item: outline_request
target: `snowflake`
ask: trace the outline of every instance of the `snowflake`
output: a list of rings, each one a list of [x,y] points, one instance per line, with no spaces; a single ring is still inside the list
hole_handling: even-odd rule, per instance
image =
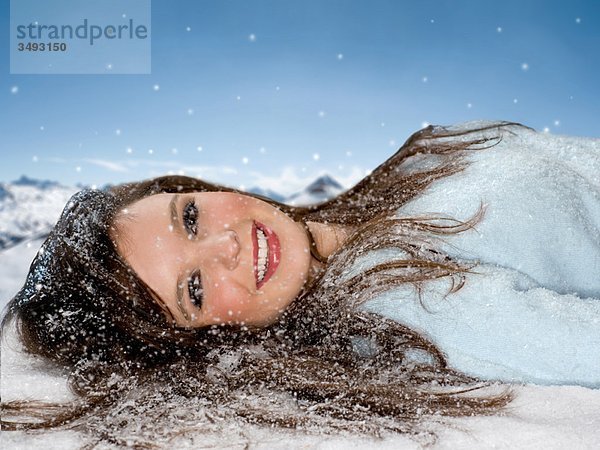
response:
[[[312,156],[315,161],[318,161],[320,159],[320,155],[318,153],[314,153],[313,156]]]
[[[190,32],[191,31],[191,27],[187,26],[186,29],[187,32]]]
[[[319,111],[318,114],[319,117],[323,117],[325,116],[325,112],[323,111]]]
[[[153,86],[153,90],[155,91],[159,91],[160,89],[160,85],[158,84],[154,84]]]
[[[12,86],[10,92],[13,94],[17,94],[19,91],[19,87],[17,86]]]
[[[202,152],[203,149],[202,146],[198,146],[197,149],[198,152]]]
[[[529,64],[524,62],[524,63],[521,64],[521,69],[524,71],[528,71],[529,69]]]
[[[248,40],[252,42],[255,42],[256,40],[256,36],[255,34],[251,34],[248,36]]]
[[[244,164],[248,164],[249,162],[249,158],[247,157],[243,157],[242,159],[242,163]]]
[[[337,54],[337,59],[339,60],[343,60],[344,56],[342,53],[338,53],[340,54]]]
[[[499,33],[502,33],[503,30],[502,27],[498,26],[500,27],[497,27],[496,31]]]

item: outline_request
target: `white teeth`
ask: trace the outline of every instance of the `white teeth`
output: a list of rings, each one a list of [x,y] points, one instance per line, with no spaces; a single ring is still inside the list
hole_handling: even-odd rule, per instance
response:
[[[261,230],[257,228],[256,230],[258,246],[258,258],[257,265],[258,279],[259,283],[263,279],[267,269],[268,254],[267,241],[265,234]]]

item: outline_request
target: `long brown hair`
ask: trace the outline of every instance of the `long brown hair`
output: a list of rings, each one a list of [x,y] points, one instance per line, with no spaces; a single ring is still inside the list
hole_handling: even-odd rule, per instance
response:
[[[415,432],[424,415],[456,416],[494,413],[511,399],[510,393],[472,395],[483,383],[449,368],[442,351],[424,336],[396,322],[360,308],[367,300],[402,283],[412,283],[419,293],[426,281],[446,276],[452,279],[451,293],[460,289],[473,266],[456,261],[435,248],[444,235],[459,233],[473,227],[485,214],[483,207],[466,223],[440,216],[404,217],[397,213],[399,208],[424,191],[433,181],[459,173],[469,165],[465,154],[494,146],[513,123],[504,122],[468,130],[453,130],[431,126],[417,132],[391,157],[355,186],[325,203],[297,208],[252,194],[276,206],[295,220],[350,225],[355,231],[338,251],[329,257],[325,270],[305,288],[276,324],[260,330],[222,326],[199,329],[176,328],[166,321],[151,289],[138,278],[118,254],[108,232],[118,212],[139,199],[162,192],[240,191],[181,176],[171,176],[117,186],[107,191],[85,191],[74,196],[33,262],[25,286],[9,304],[2,325],[2,335],[14,324],[27,352],[40,355],[69,370],[69,385],[81,401],[67,405],[52,405],[20,401],[2,403],[2,427],[7,430],[74,426],[119,443],[119,427],[110,421],[134,393],[145,409],[164,407],[166,399],[203,401],[205,410],[255,423],[299,428],[340,429],[375,434],[383,430]],[[366,252],[391,247],[401,249],[405,254],[344,280],[345,269]],[[427,160],[427,168],[419,170],[416,157]],[[111,423],[112,429],[98,423]]]

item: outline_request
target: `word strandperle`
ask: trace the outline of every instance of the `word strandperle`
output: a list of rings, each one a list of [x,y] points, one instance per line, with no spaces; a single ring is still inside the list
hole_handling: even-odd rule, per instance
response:
[[[43,25],[36,23],[32,23],[28,25],[17,25],[17,39],[52,40],[81,39],[89,40],[89,45],[94,45],[94,40],[105,39],[148,39],[148,28],[142,24],[134,25],[133,19],[129,19],[128,23],[117,25],[107,25],[103,26],[94,24],[89,24],[88,19],[84,19],[82,24],[77,26],[67,25]]]

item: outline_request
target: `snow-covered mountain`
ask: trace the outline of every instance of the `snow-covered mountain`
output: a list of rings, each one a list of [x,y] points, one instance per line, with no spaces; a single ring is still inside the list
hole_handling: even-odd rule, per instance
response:
[[[0,251],[10,248],[23,241],[33,239],[47,235],[59,217],[64,206],[70,197],[84,186],[72,187],[66,187],[54,181],[33,179],[23,176],[16,181],[9,183],[0,183]],[[277,201],[294,205],[304,205],[321,202],[336,195],[344,190],[340,184],[327,174],[318,178],[303,190],[287,197],[270,190],[265,190],[253,187],[250,191],[273,199]]]
[[[314,181],[304,189],[297,193],[291,195],[286,198],[284,202],[291,205],[302,206],[316,203],[320,203],[336,196],[345,190],[342,185],[329,175],[323,175]]]
[[[47,234],[58,219],[63,208],[70,196],[78,190],[76,188],[63,186],[56,182],[45,180],[36,180],[24,176],[11,183],[0,183],[0,250],[14,246],[22,241],[36,238]]]
[[[248,192],[270,198],[276,201],[281,202],[285,202],[286,197],[270,189],[265,189],[258,187],[253,187],[249,189],[248,189],[247,193]]]

